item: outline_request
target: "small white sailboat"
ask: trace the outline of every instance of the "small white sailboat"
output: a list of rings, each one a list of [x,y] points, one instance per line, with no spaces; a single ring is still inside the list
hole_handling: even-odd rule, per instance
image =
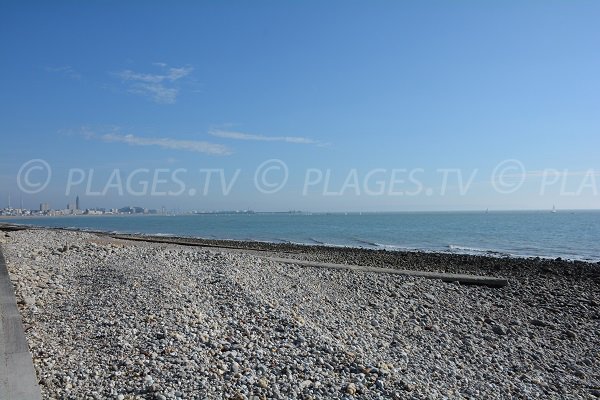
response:
[[[551,212],[554,213],[558,212],[557,211],[555,205],[553,205]]]

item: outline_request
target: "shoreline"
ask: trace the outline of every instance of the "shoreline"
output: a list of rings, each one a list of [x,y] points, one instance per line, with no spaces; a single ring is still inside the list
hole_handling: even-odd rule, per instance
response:
[[[390,268],[449,273],[499,276],[522,276],[536,273],[542,275],[566,276],[578,275],[600,279],[600,261],[596,262],[558,258],[502,256],[416,250],[386,249],[374,249],[361,247],[325,245],[321,244],[285,243],[251,240],[215,239],[168,235],[158,235],[138,233],[119,233],[89,229],[58,227],[43,227],[20,224],[0,223],[0,231],[8,229],[23,229],[89,233],[105,237],[160,244],[178,245],[270,254],[276,257],[296,258],[305,261],[346,264],[355,264],[383,268]]]
[[[388,245],[371,244],[375,247],[368,247],[349,245],[339,245],[328,243],[309,243],[285,241],[222,239],[188,236],[182,236],[174,234],[148,233],[100,230],[84,228],[43,226],[19,223],[0,222],[0,230],[15,228],[58,230],[78,232],[85,232],[103,235],[147,239],[151,241],[162,241],[177,244],[227,248],[278,252],[288,248],[294,251],[311,253],[315,250],[343,250],[373,252],[385,252],[405,254],[426,254],[463,257],[463,256],[507,260],[545,261],[565,263],[600,265],[600,254],[598,260],[590,260],[575,258],[568,258],[549,256],[523,255],[509,254],[494,250],[466,251],[449,251],[412,248],[404,248]],[[449,247],[463,250],[460,246],[449,245]]]

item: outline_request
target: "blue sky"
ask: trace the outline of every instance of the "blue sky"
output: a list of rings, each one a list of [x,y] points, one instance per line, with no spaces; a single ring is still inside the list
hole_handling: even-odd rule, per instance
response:
[[[187,2],[15,2],[0,5],[0,132],[0,208],[10,192],[14,203],[22,196],[25,207],[36,208],[42,201],[60,209],[78,193],[85,207],[117,207],[128,205],[208,210],[226,209],[342,211],[435,210],[562,208],[598,208],[600,204],[600,27],[600,3],[593,1],[426,2],[358,1],[320,2],[263,1]],[[44,160],[53,172],[46,188],[36,193],[22,192],[23,165],[34,158]],[[258,166],[274,158],[286,164],[288,180],[274,194],[257,191],[255,176],[274,186],[285,177],[283,169],[272,169],[256,176]],[[229,193],[224,194],[216,172],[204,194],[205,176],[201,169],[221,169],[227,185],[239,171]],[[154,194],[142,191],[144,180],[154,180],[159,179]],[[45,182],[44,170],[33,170],[28,182]],[[131,181],[136,193],[116,188],[136,171]],[[83,183],[69,186],[69,169],[73,178],[84,174]],[[498,165],[510,167],[504,177],[497,178]],[[506,184],[504,192],[497,190],[499,182]],[[117,168],[121,183],[112,175]]]

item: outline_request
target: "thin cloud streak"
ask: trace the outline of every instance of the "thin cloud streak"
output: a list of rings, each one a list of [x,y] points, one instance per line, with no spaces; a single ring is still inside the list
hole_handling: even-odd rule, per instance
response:
[[[213,129],[208,132],[212,136],[223,138],[239,140],[253,141],[274,142],[284,142],[298,144],[303,144],[322,145],[321,142],[305,137],[283,136],[267,136],[255,134],[250,134],[239,132]]]
[[[46,67],[45,69],[47,72],[56,73],[62,74],[72,79],[79,80],[83,79],[82,78],[81,74],[78,73],[75,69],[68,65],[64,65],[66,66],[52,67]]]
[[[141,83],[136,83],[130,87],[128,91],[131,93],[138,94],[149,97],[150,98],[157,103],[167,104],[171,104],[175,103],[179,90],[175,88],[169,88],[159,83],[143,83],[139,82]]]
[[[177,150],[194,152],[222,156],[232,155],[232,151],[226,146],[219,144],[202,141],[186,140],[181,140],[169,138],[150,138],[137,136],[130,134],[109,133],[98,135],[88,130],[84,130],[83,135],[88,139],[100,140],[109,143],[122,143],[134,146],[154,146],[171,150]]]
[[[150,138],[138,137],[130,134],[124,135],[106,134],[101,136],[101,139],[106,142],[118,142],[138,146],[156,146],[168,149],[181,150],[218,155],[228,155],[232,153],[228,148],[222,145],[201,141],[179,140],[167,138]]]
[[[137,73],[133,71],[129,70],[125,70],[118,73],[118,76],[122,79],[126,81],[138,81],[152,83],[160,83],[166,81],[173,82],[184,77],[188,75],[193,71],[193,67],[172,68],[168,68],[164,63],[156,64],[162,68],[167,68],[166,74],[153,74]]]
[[[159,67],[165,71],[159,74],[141,73],[130,70],[126,70],[116,73],[121,80],[128,85],[128,91],[132,93],[142,95],[149,98],[157,103],[168,104],[172,104],[176,102],[177,95],[179,94],[179,89],[176,85],[177,81],[191,74],[193,68],[189,66],[176,68],[170,67],[164,63],[154,63],[154,65]]]

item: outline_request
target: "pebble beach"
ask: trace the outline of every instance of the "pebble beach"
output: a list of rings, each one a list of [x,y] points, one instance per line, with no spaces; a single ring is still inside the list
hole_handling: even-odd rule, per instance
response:
[[[600,397],[600,264],[556,260],[521,259],[298,246],[287,247],[238,243],[231,249],[123,240],[100,234],[60,230],[30,229],[12,232],[0,232],[0,243],[15,290],[36,372],[44,399],[298,399],[561,398],[585,399]],[[338,270],[277,263],[260,254],[312,260],[399,268],[457,272],[506,277],[510,283],[502,288],[471,286],[399,275]]]

